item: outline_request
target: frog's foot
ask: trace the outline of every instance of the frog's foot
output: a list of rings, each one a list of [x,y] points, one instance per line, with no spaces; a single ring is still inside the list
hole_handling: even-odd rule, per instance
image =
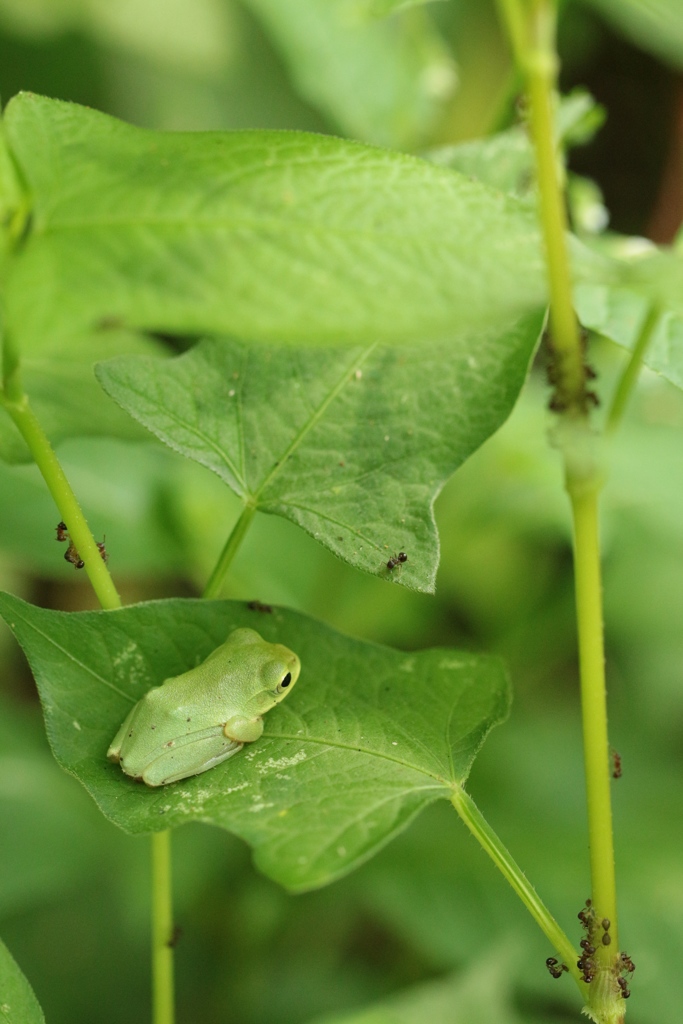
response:
[[[136,704],[130,711],[126,717],[109,747],[107,753],[108,760],[114,763],[119,763],[121,759],[121,748],[138,705]]]

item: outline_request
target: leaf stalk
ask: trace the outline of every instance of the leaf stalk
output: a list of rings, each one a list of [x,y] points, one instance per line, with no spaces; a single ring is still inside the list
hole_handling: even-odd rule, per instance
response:
[[[500,839],[483,816],[472,799],[462,787],[457,787],[452,794],[451,802],[461,819],[475,838],[490,857],[527,908],[534,919],[567,966],[568,970],[585,996],[588,988],[581,980],[581,975],[577,966],[578,953],[567,936],[541,900],[537,893]]]
[[[649,309],[642,326],[628,362],[618,382],[607,417],[606,432],[609,436],[615,433],[622,420],[625,409],[635,386],[642,364],[643,359],[660,321],[661,310],[658,304],[653,304]]]
[[[256,510],[253,505],[246,505],[238,519],[229,536],[202,595],[203,599],[212,599],[220,596],[228,570],[250,526]]]

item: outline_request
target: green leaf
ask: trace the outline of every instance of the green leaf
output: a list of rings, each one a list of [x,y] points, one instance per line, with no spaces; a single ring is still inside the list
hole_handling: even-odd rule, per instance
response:
[[[27,203],[5,135],[4,126],[0,122],[0,277],[4,277],[5,263],[12,246],[23,231]]]
[[[679,0],[583,0],[591,5],[603,16],[609,20],[640,48],[648,50],[679,68],[683,68],[683,8]]]
[[[439,553],[432,505],[447,478],[507,418],[521,387],[542,324],[537,313],[503,334],[498,331],[460,338],[457,344],[416,348],[313,349],[267,348],[230,341],[205,341],[174,361],[123,358],[98,366],[98,378],[111,396],[170,447],[216,472],[246,505],[291,519],[341,558],[356,567],[419,590],[433,591]],[[408,561],[401,569],[387,570],[387,560],[399,551],[408,552]]]
[[[316,1019],[315,1024],[426,1024],[519,1024],[520,1019],[514,1008],[511,986],[510,952],[499,949],[494,955],[475,963],[466,970],[442,979],[415,986],[370,1007],[348,1013]]]
[[[48,735],[58,762],[81,780],[106,816],[129,832],[151,832],[198,820],[223,827],[249,842],[260,870],[292,890],[305,890],[328,883],[368,858],[408,824],[420,809],[464,783],[474,758],[490,729],[506,717],[510,698],[508,683],[499,659],[439,648],[407,654],[348,638],[303,615],[279,609],[269,615],[232,601],[210,602],[176,599],[142,604],[111,612],[62,613],[40,609],[8,595],[0,595],[0,612],[26,651],[41,694]],[[257,743],[211,771],[159,790],[150,790],[128,778],[106,759],[106,749],[130,707],[152,686],[197,664],[222,642],[233,628],[246,625],[257,628],[266,639],[285,642],[301,656],[301,681],[290,698],[267,715],[264,735]]]
[[[507,322],[544,304],[546,284],[535,213],[475,182],[418,159],[328,137],[293,132],[157,133],[135,128],[88,109],[23,93],[9,104],[6,114],[8,138],[31,188],[34,201],[32,232],[13,264],[6,289],[6,322],[22,346],[48,336],[55,345],[86,331],[100,338],[102,324],[195,335],[221,333],[270,341],[367,344],[369,340],[450,339],[466,326]]]
[[[27,980],[4,944],[0,939],[0,1024],[45,1024],[45,1018],[34,994]]]
[[[30,336],[22,351],[22,381],[35,412],[53,444],[73,436],[95,436],[116,437],[129,440],[140,440],[145,436],[112,402],[104,401],[93,372],[94,361],[98,358],[107,358],[115,355],[160,353],[162,347],[151,339],[129,332],[104,330],[95,338],[87,336],[55,339],[49,332],[42,337]],[[28,447],[11,419],[4,411],[0,413],[0,459],[11,464],[33,461]]]
[[[301,95],[329,116],[345,133],[365,141],[397,148],[413,148],[426,140],[446,99],[452,94],[457,80],[453,60],[434,26],[427,18],[415,19],[410,12],[397,14],[390,22],[368,20],[368,14],[386,14],[406,4],[390,0],[380,0],[378,10],[368,12],[358,0],[289,0],[285,5],[279,0],[242,0],[259,19],[286,62],[293,80]]]

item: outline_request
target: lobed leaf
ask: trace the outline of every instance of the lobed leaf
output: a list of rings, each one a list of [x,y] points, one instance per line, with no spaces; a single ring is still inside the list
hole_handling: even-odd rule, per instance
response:
[[[366,344],[380,340],[423,342],[430,339],[450,339],[467,326],[507,322],[544,304],[546,284],[535,214],[513,199],[419,159],[329,137],[293,132],[165,133],[137,129],[90,109],[23,93],[9,102],[5,116],[8,140],[34,197],[31,230],[9,271],[6,293],[6,324],[22,345],[48,336],[56,345],[87,332],[97,339],[104,325],[194,335],[220,333],[273,342]]]
[[[82,781],[106,817],[131,833],[152,832],[195,820],[220,826],[247,840],[262,871],[293,891],[325,885],[367,859],[407,825],[420,809],[464,783],[474,758],[491,728],[506,718],[511,694],[499,659],[442,648],[407,654],[348,638],[306,616],[279,608],[269,615],[235,602],[209,602],[177,599],[141,604],[115,611],[67,613],[39,609],[9,595],[0,595],[0,612],[23,646],[39,686],[49,739],[58,762]],[[264,735],[257,743],[208,772],[155,791],[135,782],[106,760],[106,749],[130,707],[152,686],[199,663],[238,625],[256,627],[266,639],[284,642],[301,656],[302,675],[290,698],[267,715]]]
[[[148,358],[120,358],[98,366],[98,377],[110,396],[170,447],[214,471],[248,506],[291,519],[350,565],[419,590],[433,591],[439,555],[438,536],[433,514],[433,501],[450,475],[507,417],[521,388],[541,327],[541,314],[533,314],[505,332],[497,330],[462,336],[457,344],[398,349],[372,345],[361,349],[275,349],[226,340],[206,340],[176,360],[162,362]],[[409,553],[402,569],[387,570],[387,560],[400,551]]]
[[[27,980],[14,960],[4,943],[0,939],[0,1021],[4,1024],[45,1024],[45,1019],[37,1000]]]

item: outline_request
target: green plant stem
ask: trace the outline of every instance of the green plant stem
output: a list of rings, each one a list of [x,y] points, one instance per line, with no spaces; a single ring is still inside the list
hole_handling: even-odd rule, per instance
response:
[[[555,49],[555,6],[547,0],[536,0],[532,17],[532,41],[523,60],[522,69],[528,94],[531,132],[535,156],[539,197],[539,209],[547,262],[550,299],[550,324],[553,349],[556,355],[563,390],[569,404],[580,404],[585,386],[582,345],[572,300],[570,267],[566,237],[568,226],[555,137],[553,111],[558,65]]]
[[[498,15],[500,20],[506,28],[516,64],[521,68],[527,48],[527,30],[525,13],[520,4],[519,0],[497,0]]]
[[[171,832],[167,830],[153,834],[151,838],[152,870],[152,968],[153,1024],[174,1024],[173,927],[171,862]]]
[[[584,746],[591,859],[592,899],[599,918],[608,917],[612,923],[612,943],[616,944],[616,906],[604,662],[602,603],[598,523],[598,497],[602,480],[589,450],[587,460],[580,448],[591,439],[584,419],[570,423],[564,453],[567,487],[571,499],[574,522],[574,550]],[[570,270],[566,240],[567,225],[553,125],[552,106],[557,69],[554,39],[555,6],[547,0],[533,0],[531,46],[523,67],[529,96],[532,131],[537,165],[540,213],[547,254],[553,346],[559,358],[559,371],[565,395],[580,400],[584,387],[583,353],[573,307]]]
[[[30,407],[27,396],[21,390],[18,353],[8,345],[6,337],[3,349],[4,388],[1,401],[25,440],[73,540],[101,606],[109,610],[121,607],[121,600],[72,489],[57,457],[37,418]],[[153,968],[152,991],[154,1024],[174,1024],[173,950],[169,945],[172,929],[170,832],[152,836],[152,949]]]
[[[8,402],[20,402],[24,395],[21,383],[20,370],[20,361],[19,352],[10,334],[5,332],[3,336],[2,349],[3,395]]]
[[[255,514],[254,506],[246,505],[242,512],[228,538],[216,565],[210,577],[202,596],[206,599],[212,599],[218,597],[222,590],[226,574],[233,559],[238,550]]]
[[[108,611],[121,607],[121,600],[74,493],[56,455],[21,386],[19,353],[6,334],[3,339],[3,388],[0,394],[0,402],[10,415],[22,435],[68,529],[101,606]],[[172,936],[171,838],[169,830],[152,836],[152,1010],[153,1024],[174,1024],[173,950],[170,944]]]
[[[461,786],[454,791],[451,801],[459,816],[498,868],[520,898],[564,962],[584,994],[587,988],[581,980],[581,975],[577,967],[577,952],[569,939],[545,906],[534,889],[501,841],[480,812],[472,799]]]
[[[644,321],[629,360],[618,382],[607,417],[606,430],[607,434],[613,434],[620,424],[626,406],[637,381],[644,355],[651,341],[660,319],[661,311],[656,303],[650,307]]]
[[[592,483],[568,478],[567,485],[573,512],[575,584],[579,645],[580,675],[592,890],[593,903],[599,919],[605,917],[610,920],[611,945],[608,954],[618,949],[617,911],[610,782],[611,777],[608,732],[605,675],[598,507],[600,484],[597,480]]]
[[[558,67],[555,45],[556,4],[551,0],[527,0],[522,9],[517,0],[499,0],[526,85],[539,191],[539,209],[547,260],[550,300],[550,322],[558,385],[570,412],[560,418],[558,432],[564,460],[566,486],[572,506],[582,712],[593,906],[599,919],[610,918],[610,946],[600,944],[594,955],[600,969],[594,982],[584,987],[594,1019],[607,1022],[623,1019],[623,1005],[609,968],[618,944],[605,676],[598,506],[602,477],[593,452],[594,441],[585,413],[585,374],[581,341],[573,305],[562,175],[555,143],[553,105]],[[521,28],[512,21],[510,12],[527,22]]]
[[[107,610],[121,607],[121,600],[72,489],[57,457],[46,435],[31,408],[26,395],[21,393],[14,399],[9,397],[10,380],[5,377],[5,391],[2,398],[2,403],[21,433],[67,527],[101,606]],[[18,385],[19,375],[18,361],[11,357],[9,362],[11,379],[14,385]],[[3,350],[7,368],[7,346]]]

